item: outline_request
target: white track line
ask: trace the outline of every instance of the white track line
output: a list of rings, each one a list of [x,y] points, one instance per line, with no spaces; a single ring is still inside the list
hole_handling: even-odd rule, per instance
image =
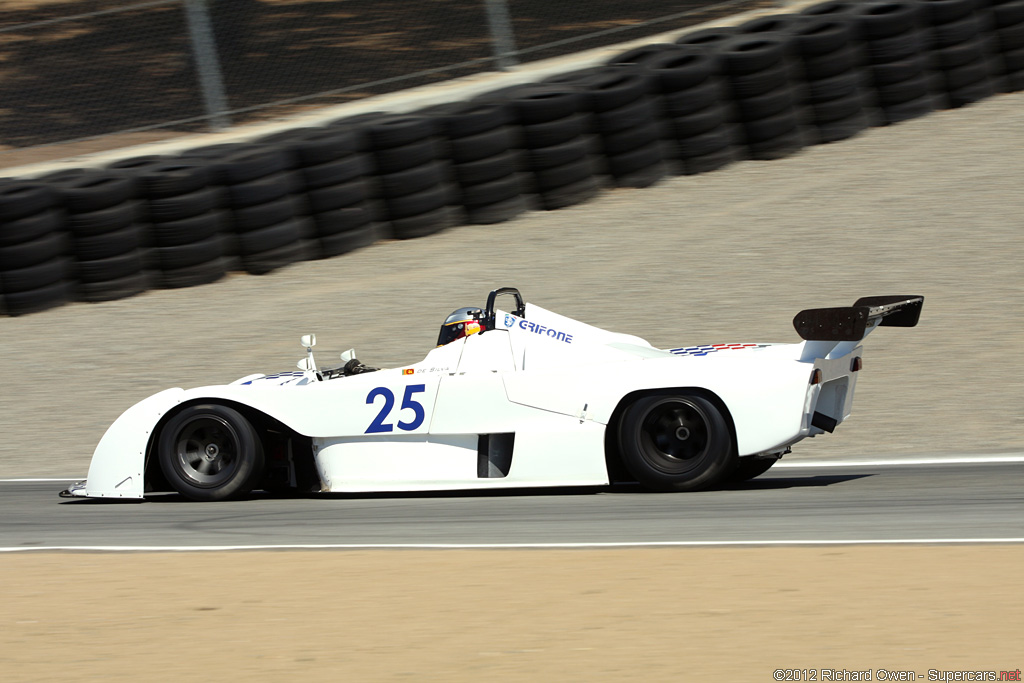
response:
[[[738,547],[884,545],[972,545],[1019,544],[1024,542],[1024,537],[1007,537],[1003,538],[958,538],[862,539],[840,540],[816,539],[703,541],[602,542],[558,543],[470,543],[324,544],[238,545],[208,546],[90,546],[0,547],[0,552],[54,552],[74,551],[97,552],[205,552],[295,550],[364,550],[503,549],[603,549],[657,547]]]
[[[940,457],[896,458],[870,460],[864,459],[854,459],[820,460],[816,459],[802,460],[781,460],[773,468],[795,468],[799,467],[816,468],[865,466],[878,467],[914,465],[932,465],[986,463],[1024,463],[1024,452],[994,455],[971,455]],[[0,478],[0,483],[39,482],[74,482],[82,480],[82,476],[72,477],[40,478]]]
[[[995,455],[972,455],[937,457],[913,457],[878,459],[872,460],[868,459],[806,460],[781,460],[772,468],[797,468],[801,467],[818,468],[867,466],[875,467],[918,465],[977,464],[1012,463],[1019,463],[1024,462],[1024,454],[1016,453]]]

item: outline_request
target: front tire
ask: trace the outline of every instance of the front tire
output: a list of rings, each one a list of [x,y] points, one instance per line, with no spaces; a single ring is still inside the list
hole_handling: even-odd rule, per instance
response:
[[[196,501],[218,501],[246,496],[263,475],[264,459],[262,444],[252,424],[239,412],[226,406],[215,404],[201,404],[187,407],[172,417],[164,426],[159,436],[158,455],[161,468],[169,484],[181,495]]]
[[[680,394],[648,396],[637,399],[624,411],[619,428],[619,445],[624,465],[640,484],[654,491],[690,491],[710,487],[723,480],[734,469],[737,460],[728,424],[720,411],[711,401],[696,395]]]

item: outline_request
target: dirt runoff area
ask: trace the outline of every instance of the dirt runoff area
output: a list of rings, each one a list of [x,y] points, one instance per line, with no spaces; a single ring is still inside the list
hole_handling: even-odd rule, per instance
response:
[[[1024,561],[1024,545],[987,547],[969,546],[683,549],[273,552],[126,554],[19,554],[0,557],[0,669],[7,681],[65,680],[146,681],[184,680],[307,681],[622,681],[896,680],[884,672],[912,671],[923,680],[990,680],[941,678],[943,672],[1013,671],[1024,667],[1024,599],[1019,578]],[[779,678],[778,670],[797,670],[797,677]]]

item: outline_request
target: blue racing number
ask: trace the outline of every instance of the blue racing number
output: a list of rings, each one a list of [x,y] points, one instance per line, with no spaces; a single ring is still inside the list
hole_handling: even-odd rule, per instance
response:
[[[395,400],[394,393],[388,387],[376,387],[369,392],[366,401],[368,405],[373,404],[378,396],[384,397],[384,403],[380,411],[364,433],[384,433],[393,431],[393,424],[384,421],[390,414],[394,406]],[[424,384],[406,386],[400,410],[411,409],[414,416],[411,422],[398,421],[397,425],[400,430],[407,431],[415,430],[422,425],[425,419],[425,411],[423,405],[413,398],[413,394],[425,392],[426,388]]]
[[[394,395],[391,390],[385,387],[377,387],[370,391],[366,400],[366,404],[373,404],[377,396],[383,396],[385,400],[383,408],[364,433],[373,433],[390,432],[394,430],[391,424],[384,424],[383,420],[387,417],[394,405]]]
[[[414,430],[423,424],[425,417],[424,407],[417,401],[413,400],[412,395],[416,393],[425,392],[425,384],[407,386],[403,398],[401,409],[410,408],[414,414],[414,419],[410,422],[399,421],[397,425],[401,430],[408,431]]]

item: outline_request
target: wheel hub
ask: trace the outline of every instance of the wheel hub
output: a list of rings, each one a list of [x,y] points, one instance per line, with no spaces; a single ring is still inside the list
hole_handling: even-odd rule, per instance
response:
[[[654,405],[645,416],[642,424],[643,438],[647,443],[647,452],[652,462],[665,471],[673,472],[687,470],[699,466],[705,454],[708,441],[708,430],[705,415],[694,405],[687,401],[669,399]]]
[[[210,443],[206,445],[203,454],[203,459],[209,462],[213,461],[218,457],[220,450],[218,446],[214,443]]]

